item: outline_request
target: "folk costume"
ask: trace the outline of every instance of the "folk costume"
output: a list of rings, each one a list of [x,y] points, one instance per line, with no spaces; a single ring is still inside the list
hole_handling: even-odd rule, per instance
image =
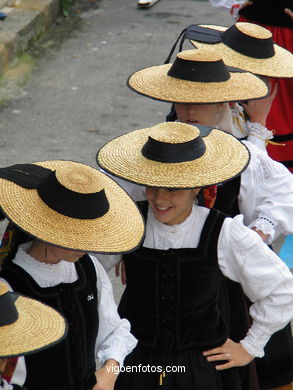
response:
[[[260,79],[246,72],[234,70],[225,66],[219,54],[204,47],[194,50],[188,50],[178,53],[173,64],[168,64],[145,68],[134,73],[128,78],[128,85],[133,91],[157,100],[175,103],[194,104],[203,104],[226,103],[238,101],[264,97],[268,93],[260,83]],[[262,231],[269,236],[267,243],[270,243],[281,234],[293,234],[293,178],[286,168],[274,161],[250,142],[244,142],[250,151],[251,160],[246,169],[242,172],[240,190],[238,198],[239,209],[244,218],[244,224]],[[143,200],[142,188],[125,183],[124,187],[135,200]],[[228,131],[232,128],[228,126],[223,129]],[[139,191],[139,198],[134,194]],[[204,136],[204,127],[201,132]],[[289,52],[289,58],[293,57]]]
[[[187,389],[243,389],[242,369],[233,368],[220,372],[202,356],[202,351],[223,344],[228,337],[233,337],[253,356],[263,356],[263,348],[273,332],[286,324],[293,314],[292,291],[293,279],[289,270],[280,260],[262,241],[256,233],[242,225],[242,215],[232,219],[219,212],[194,205],[190,215],[179,225],[166,225],[156,219],[151,209],[142,204],[143,213],[146,219],[146,236],[143,244],[138,250],[124,256],[127,280],[127,286],[120,305],[120,313],[130,320],[133,334],[138,338],[138,345],[126,359],[125,366],[148,366],[154,368],[150,372],[124,371],[118,378],[114,389]],[[145,186],[173,189],[185,189],[219,183],[225,177],[229,180],[227,169],[231,169],[230,176],[239,174],[248,161],[245,157],[244,145],[238,144],[232,153],[230,135],[214,129],[204,138],[199,137],[199,132],[195,127],[178,123],[163,123],[148,129],[138,130],[112,140],[98,152],[97,162],[108,173]],[[232,334],[229,307],[222,283],[225,277],[241,283],[246,293],[254,302],[250,309],[254,324],[238,330],[238,334]],[[185,373],[167,372],[173,366],[185,367]],[[274,288],[271,283],[277,273],[280,278]],[[283,314],[285,305],[291,312],[280,316],[279,308]],[[217,145],[217,157],[210,151]],[[228,154],[232,165],[224,163]],[[271,307],[269,303],[271,299],[275,302]],[[253,380],[248,374],[247,382]],[[221,133],[224,138],[216,139]],[[284,286],[279,290],[280,282]],[[260,283],[266,287],[260,289]]]
[[[95,383],[94,373],[96,369],[95,356],[102,364],[111,357],[118,361],[122,367],[124,358],[135,345],[135,340],[129,333],[129,326],[128,322],[119,318],[111,291],[111,284],[104,270],[95,257],[86,255],[75,264],[62,261],[55,265],[43,264],[35,260],[26,252],[31,243],[21,244],[13,261],[6,265],[1,273],[2,280],[9,284],[14,291],[22,290],[25,295],[35,297],[62,312],[70,324],[68,336],[66,340],[50,350],[38,353],[29,357],[25,357],[26,375],[17,367],[14,374],[19,380],[23,380],[27,389],[37,389],[40,383],[46,381],[41,386],[45,389],[91,389]],[[48,365],[52,371],[48,372]]]
[[[230,66],[238,67],[259,75],[269,77],[272,82],[272,88],[276,82],[278,86],[277,95],[273,102],[266,124],[267,128],[273,132],[274,137],[267,147],[269,155],[274,159],[281,162],[292,171],[292,125],[291,108],[292,94],[293,60],[292,49],[293,23],[288,15],[283,11],[286,7],[290,8],[289,3],[293,6],[292,0],[277,2],[273,0],[264,2],[255,0],[252,5],[248,5],[239,12],[241,16],[238,22],[229,28],[218,26],[200,26],[192,25],[187,28],[187,33],[195,47],[203,47],[220,52],[225,63]],[[263,27],[253,24],[253,22],[262,25]]]
[[[269,131],[258,123],[252,124],[248,122],[248,140],[245,144],[249,147],[251,154],[251,161],[248,168],[241,176],[241,181],[231,182],[218,187],[214,207],[233,216],[237,215],[240,211],[244,216],[244,222],[247,226],[256,228],[271,237],[267,240],[268,245],[281,234],[287,235],[292,233],[293,229],[292,220],[293,189],[292,175],[259,152],[251,143],[262,148],[266,141],[272,138]],[[182,37],[181,47],[185,38],[191,40],[194,46],[201,50],[211,50],[221,54],[225,63],[230,66],[235,66],[257,74],[269,77],[288,78],[293,76],[293,54],[273,43],[271,33],[262,27],[247,23],[237,23],[229,28],[218,26],[202,26],[192,25],[187,28]],[[289,324],[286,329],[273,336],[267,347],[265,358],[256,361],[260,385],[263,388],[270,388],[284,385],[293,381],[293,345],[291,329]],[[218,127],[239,137],[239,133],[226,122]],[[283,212],[288,213],[289,217],[286,222],[283,218]],[[280,179],[284,184],[278,183]]]
[[[270,129],[275,129],[274,136],[274,140],[278,144],[268,144],[268,153],[274,159],[281,162],[293,173],[293,152],[292,154],[293,144],[292,113],[291,104],[293,97],[293,80],[279,79],[273,79],[272,82],[278,84],[278,93],[274,101],[267,120],[267,127]],[[274,41],[280,46],[293,53],[293,22],[290,18],[284,11],[285,8],[293,9],[293,0],[282,0],[277,2],[272,0],[264,2],[255,0],[252,5],[244,8],[239,12],[240,16],[239,21],[246,22],[255,23],[262,26],[271,31]]]
[[[29,296],[35,297],[60,311],[68,321],[68,336],[58,345],[49,350],[24,358],[25,368],[20,358],[12,380],[17,378],[19,386],[23,384],[31,390],[43,389],[82,390],[92,389],[96,382],[96,358],[102,364],[109,359],[115,359],[121,366],[125,357],[136,344],[136,340],[129,332],[129,321],[120,319],[114,302],[111,284],[105,272],[95,257],[86,254],[75,263],[61,260],[55,264],[48,264],[32,257],[29,253],[32,237],[60,247],[69,248],[76,251],[114,253],[129,251],[139,245],[144,232],[143,220],[134,203],[120,187],[105,175],[85,165],[69,161],[48,161],[34,164],[24,164],[0,169],[0,177],[1,209],[16,227],[17,239],[10,247],[0,274],[1,280],[14,290],[20,291]],[[121,214],[121,220],[116,217]]]

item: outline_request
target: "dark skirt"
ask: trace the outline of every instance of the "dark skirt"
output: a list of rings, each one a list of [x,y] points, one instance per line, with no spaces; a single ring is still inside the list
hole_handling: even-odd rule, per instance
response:
[[[265,356],[260,359],[256,359],[257,372],[260,388],[264,389],[278,387],[291,383],[293,380],[293,342],[292,337],[291,326],[289,323],[285,328],[273,335],[265,347]]]
[[[215,363],[208,362],[201,352],[193,348],[180,351],[176,351],[169,353],[165,357],[154,349],[150,349],[138,344],[131,354],[126,357],[124,364],[123,372],[120,372],[115,385],[115,390],[154,390],[156,389],[167,390],[242,390],[246,389],[242,386],[241,371],[237,368],[220,371],[215,370]],[[165,367],[165,376],[161,375]],[[167,372],[168,369],[175,372]]]

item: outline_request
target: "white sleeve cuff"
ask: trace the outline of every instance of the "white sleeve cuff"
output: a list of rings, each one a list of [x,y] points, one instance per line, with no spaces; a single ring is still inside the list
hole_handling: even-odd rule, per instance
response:
[[[102,347],[102,349],[98,351],[97,357],[99,361],[99,362],[102,366],[107,360],[112,359],[113,359],[118,362],[120,367],[122,367],[124,363],[125,358],[128,353],[123,350],[122,352],[122,346],[118,347],[116,343],[115,346],[106,345]]]
[[[270,333],[265,332],[257,328],[257,327],[254,323],[251,328],[249,330],[247,335],[244,339],[240,341],[241,345],[246,349],[249,354],[255,357],[259,357],[260,358],[264,356],[264,348],[267,343],[269,340],[272,334]]]
[[[256,348],[255,345],[248,343],[244,340],[246,339],[242,340],[241,339],[240,343],[250,355],[254,357],[258,357],[260,358],[264,356],[264,349],[262,348]]]
[[[266,241],[266,242],[269,246],[274,239],[275,233],[275,226],[273,222],[269,219],[265,217],[261,217],[257,219],[248,226],[250,228],[255,228],[255,229],[260,231],[265,235],[269,235],[269,236]]]
[[[262,141],[266,141],[273,138],[273,133],[264,126],[257,122],[252,122],[248,121],[247,124],[248,124],[249,134],[250,136],[254,136],[262,140]]]

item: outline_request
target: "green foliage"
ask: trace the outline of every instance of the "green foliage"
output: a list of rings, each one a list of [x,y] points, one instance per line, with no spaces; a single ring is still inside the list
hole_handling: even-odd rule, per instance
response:
[[[74,4],[75,0],[60,0],[61,11],[62,11],[63,16],[67,17],[69,13],[69,8]]]

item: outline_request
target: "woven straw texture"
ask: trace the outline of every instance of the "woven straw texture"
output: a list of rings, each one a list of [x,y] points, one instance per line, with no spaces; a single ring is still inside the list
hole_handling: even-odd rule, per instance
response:
[[[274,43],[275,54],[273,57],[260,59],[247,56],[239,53],[222,43],[212,44],[204,43],[193,40],[191,42],[198,50],[206,49],[213,52],[220,53],[226,65],[236,67],[263,76],[279,78],[293,78],[293,55],[287,50]],[[258,25],[249,23],[241,22],[236,23],[237,28],[246,35],[260,39],[266,39],[271,37],[272,35],[270,31]],[[225,31],[227,27],[208,25],[203,25],[201,26],[221,31]]]
[[[11,357],[31,353],[45,348],[56,343],[64,336],[67,331],[67,326],[65,320],[58,312],[46,305],[36,300],[21,296],[18,297],[15,303],[19,316],[16,322],[10,325],[0,327],[0,358]],[[9,290],[2,282],[0,285],[0,295],[4,294]]]
[[[230,73],[231,78],[223,82],[194,82],[172,77],[167,74],[172,64],[166,64],[146,68],[138,71],[131,75],[128,81],[128,86],[134,91],[157,100],[178,103],[215,103],[248,100],[264,97],[267,95],[268,91],[265,83],[255,76],[247,72],[241,73]],[[192,61],[207,61],[211,62],[221,60],[220,56],[214,52],[203,50],[188,50],[177,54],[177,57]]]
[[[142,147],[147,142],[149,136],[159,141],[171,143],[182,143],[193,139],[199,136],[199,131],[196,127],[176,122],[165,122],[157,125],[153,127],[134,131],[119,137],[109,142],[98,152],[97,159],[99,165],[106,170],[115,175],[135,183],[147,186],[167,188],[188,188],[203,187],[221,183],[241,173],[247,165],[249,161],[249,153],[245,146],[234,137],[221,131],[214,129],[208,136],[203,138],[206,146],[206,151],[203,156],[193,161],[177,163],[163,163],[150,160],[144,157],[141,152]]]
[[[144,222],[135,204],[121,187],[103,173],[86,165],[70,161],[46,161],[37,164],[56,171],[57,180],[70,190],[85,193],[96,192],[104,189],[111,208],[104,216],[94,219],[80,219],[67,217],[49,208],[40,198],[36,190],[23,188],[5,179],[0,179],[0,205],[7,217],[23,230],[36,238],[54,245],[84,252],[115,253],[129,252],[140,244],[144,231]]]

